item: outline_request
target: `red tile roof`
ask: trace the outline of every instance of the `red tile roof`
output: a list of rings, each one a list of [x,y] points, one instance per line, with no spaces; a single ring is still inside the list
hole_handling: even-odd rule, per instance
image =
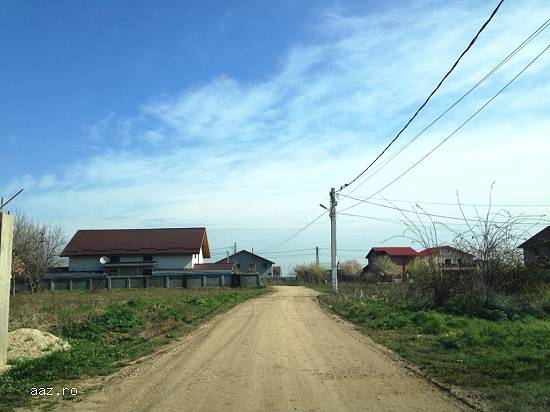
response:
[[[369,254],[373,251],[381,253],[384,253],[390,256],[417,256],[417,252],[413,249],[410,247],[373,247],[369,253]]]
[[[418,256],[420,256],[425,257],[435,253],[439,253],[440,252],[440,248],[438,247],[431,247],[418,252]]]
[[[64,257],[77,256],[118,255],[169,254],[198,254],[202,246],[204,258],[210,258],[210,253],[206,228],[173,228],[151,229],[121,229],[99,230],[78,230],[60,255]]]

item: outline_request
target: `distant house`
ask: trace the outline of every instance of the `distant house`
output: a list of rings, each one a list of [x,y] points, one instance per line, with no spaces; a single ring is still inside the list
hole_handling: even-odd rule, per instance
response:
[[[280,278],[281,276],[281,266],[273,266],[273,277],[276,278]]]
[[[376,266],[377,260],[386,255],[391,260],[395,267],[395,272],[403,274],[407,273],[410,264],[417,255],[416,251],[410,247],[373,247],[369,252],[366,257],[368,260],[367,270],[372,271]]]
[[[523,249],[524,259],[524,263],[527,265],[542,265],[546,267],[549,266],[550,258],[550,226],[548,226],[517,247]]]
[[[274,262],[245,250],[242,250],[238,252],[218,261],[217,263],[235,263],[235,271],[238,273],[258,273],[262,278],[273,277],[273,268]]]
[[[210,257],[208,239],[205,228],[168,228],[164,229],[126,229],[94,230],[78,230],[60,255],[69,258],[69,272],[96,272],[116,276],[152,275],[156,272],[171,271],[182,271],[203,263],[203,259]]]
[[[474,256],[469,253],[447,245],[443,246],[428,248],[418,252],[417,256],[424,258],[433,258],[444,267],[449,268],[459,268],[472,267],[474,263]]]

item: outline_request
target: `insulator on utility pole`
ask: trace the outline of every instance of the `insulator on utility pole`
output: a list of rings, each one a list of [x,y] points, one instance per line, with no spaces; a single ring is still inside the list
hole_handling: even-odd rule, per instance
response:
[[[337,276],[337,260],[336,253],[337,249],[336,242],[336,208],[337,204],[336,197],[335,188],[331,188],[330,195],[330,208],[331,230],[331,266],[332,284],[334,291],[338,291]]]

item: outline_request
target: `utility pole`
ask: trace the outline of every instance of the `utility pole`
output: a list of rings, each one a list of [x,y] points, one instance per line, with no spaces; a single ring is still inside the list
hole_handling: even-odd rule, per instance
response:
[[[317,245],[316,250],[316,265],[319,266],[319,248]]]
[[[8,214],[0,212],[0,368],[4,367],[7,359],[8,339],[9,301],[10,299],[10,286],[12,263],[13,220],[12,216]]]
[[[336,208],[337,204],[336,197],[335,188],[331,188],[330,195],[330,209],[329,213],[331,221],[331,265],[332,283],[334,291],[338,291],[337,276],[337,260],[336,253],[337,249],[336,242]]]

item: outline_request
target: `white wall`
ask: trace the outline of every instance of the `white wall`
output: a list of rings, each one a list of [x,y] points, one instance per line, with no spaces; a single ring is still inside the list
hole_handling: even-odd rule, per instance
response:
[[[200,264],[204,262],[202,247],[202,245],[200,249],[198,255],[194,254],[191,256],[193,256],[192,261],[192,266],[194,266],[196,264]]]
[[[191,269],[193,265],[193,255],[189,254],[190,255],[154,255],[153,260],[157,262],[154,268],[156,270],[171,269],[178,270],[187,269]]]
[[[186,255],[153,255],[153,260],[158,263],[154,266],[154,270],[171,269],[175,269],[180,270],[193,268],[194,260],[199,260],[202,264],[202,253],[195,259],[192,254]],[[102,271],[104,268],[99,261],[101,256],[87,256],[69,257],[69,271]],[[129,256],[120,256],[120,263],[137,262],[143,262],[143,255],[131,255]]]

